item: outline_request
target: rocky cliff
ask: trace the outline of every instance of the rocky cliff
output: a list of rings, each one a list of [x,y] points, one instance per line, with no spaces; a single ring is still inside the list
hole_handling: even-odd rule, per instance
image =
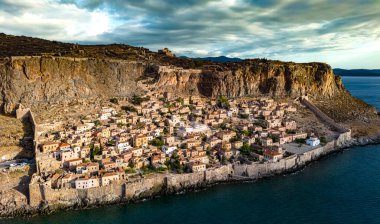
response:
[[[160,66],[157,70],[156,77],[158,88],[185,93],[197,93],[211,97],[217,97],[221,95],[232,97],[252,96],[267,95],[277,97],[295,97],[303,95],[309,95],[328,98],[341,93],[344,89],[340,78],[334,75],[330,66],[322,63],[313,63],[301,64],[262,60],[247,60],[242,62],[223,64],[223,67],[216,65],[208,66],[201,69],[184,69],[176,67]]]
[[[331,113],[338,108],[334,105],[349,106],[339,113],[348,112],[339,120],[346,120],[352,117],[368,112],[375,114],[374,108],[352,97],[344,88],[340,77],[334,75],[330,66],[323,63],[299,63],[274,61],[263,59],[246,60],[239,62],[228,62],[224,63],[208,61],[199,61],[188,59],[172,57],[152,52],[147,49],[133,47],[126,45],[84,45],[68,44],[26,37],[17,37],[0,34],[1,51],[0,56],[0,109],[7,113],[12,112],[17,104],[21,103],[27,107],[49,110],[49,105],[57,103],[61,105],[66,105],[74,100],[99,99],[108,99],[112,97],[125,97],[149,91],[170,91],[179,94],[199,94],[209,97],[217,97],[221,95],[232,97],[252,96],[297,97],[303,95],[307,95],[316,100],[325,100],[320,104],[326,112]],[[351,108],[356,108],[359,112],[351,112]],[[30,56],[32,51],[36,56]]]
[[[27,107],[40,102],[51,103],[83,98],[96,97],[128,96],[144,91],[135,84],[140,80],[149,77],[154,77],[154,83],[150,82],[158,91],[171,91],[179,93],[198,94],[210,97],[217,97],[221,95],[232,97],[267,95],[279,97],[294,97],[307,94],[326,98],[336,95],[345,90],[339,78],[333,74],[330,66],[320,63],[301,64],[254,60],[236,63],[229,65],[223,64],[223,68],[215,65],[198,69],[189,69],[173,66],[164,66],[154,63],[123,60],[61,57],[18,57],[4,58],[0,66],[0,91],[2,96],[0,102],[6,112],[12,111],[17,103],[24,103]]]
[[[146,67],[144,63],[140,62],[117,60],[110,60],[81,58],[41,57],[13,57],[3,59],[0,65],[0,91],[1,95],[0,102],[5,112],[11,112],[15,107],[17,103],[22,103],[29,107],[37,103],[50,103],[68,101],[81,98],[98,97],[125,96],[131,93],[138,93],[139,91],[135,85],[136,79],[140,77],[144,74]]]

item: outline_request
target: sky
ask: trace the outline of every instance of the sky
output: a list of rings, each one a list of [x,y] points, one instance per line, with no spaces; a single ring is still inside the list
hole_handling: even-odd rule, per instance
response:
[[[166,47],[170,48],[176,55],[183,55],[191,57],[222,56],[248,58],[264,58],[300,62],[320,61],[328,63],[337,68],[376,68],[380,68],[380,0],[108,0],[0,0],[0,31],[9,34],[30,36],[59,41],[79,43],[121,43],[149,48],[154,51]]]

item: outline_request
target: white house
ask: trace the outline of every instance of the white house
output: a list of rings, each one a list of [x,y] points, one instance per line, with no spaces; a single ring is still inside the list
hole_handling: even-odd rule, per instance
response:
[[[310,138],[306,140],[306,144],[313,147],[316,146],[318,146],[320,144],[320,140],[316,137],[310,137]]]
[[[154,137],[159,137],[160,135],[160,129],[155,129],[153,132]]]
[[[89,177],[91,178],[85,177],[83,178],[79,178],[76,180],[75,181],[75,185],[76,189],[86,189],[95,187],[99,187],[99,179],[95,177]]]
[[[172,115],[170,120],[169,118],[168,120],[170,125],[171,125],[175,126],[181,122],[180,118],[175,115]]]
[[[126,151],[132,148],[129,143],[130,142],[117,142],[117,143],[116,145],[119,152],[120,153],[124,151]]]
[[[184,137],[189,134],[204,134],[208,136],[212,135],[211,134],[211,130],[207,125],[201,124],[197,124],[193,123],[192,126],[182,127],[178,128],[177,132],[178,136],[183,137]]]
[[[174,147],[164,146],[163,145],[162,150],[166,155],[168,155],[174,152],[177,148],[177,147],[172,146]]]
[[[99,119],[102,120],[106,120],[110,118],[111,117],[111,113],[103,113],[101,114]]]

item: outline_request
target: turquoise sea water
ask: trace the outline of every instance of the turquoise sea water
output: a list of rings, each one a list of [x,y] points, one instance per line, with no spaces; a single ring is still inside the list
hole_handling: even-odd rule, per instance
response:
[[[331,155],[311,164],[303,170],[294,174],[262,180],[252,183],[228,184],[220,185],[198,192],[193,192],[182,195],[173,195],[135,204],[123,205],[116,205],[107,207],[75,211],[63,211],[52,215],[23,219],[4,220],[0,222],[13,224],[18,223],[55,223],[59,224],[80,223],[104,224],[113,223],[178,223],[182,224],[245,223],[292,223],[380,223],[380,146],[368,146],[349,149],[344,152]],[[376,86],[380,85],[380,78],[366,78],[348,77],[344,79],[345,86],[355,95],[380,108],[379,98],[380,91]]]

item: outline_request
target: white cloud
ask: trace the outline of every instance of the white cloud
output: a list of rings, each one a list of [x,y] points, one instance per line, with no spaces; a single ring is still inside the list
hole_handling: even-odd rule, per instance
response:
[[[373,0],[345,0],[344,2],[324,0],[307,1],[297,0],[190,0],[183,1],[173,0],[71,0],[33,0],[28,1],[18,0],[0,0],[0,31],[11,34],[35,36],[54,40],[110,43],[115,42],[147,47],[156,50],[168,46],[178,55],[197,57],[226,55],[246,58],[259,57],[298,61],[324,61],[336,66],[346,63],[347,68],[350,61],[360,67],[374,66],[376,60],[367,55],[379,55],[380,31],[380,4]]]
[[[78,41],[86,41],[97,40],[97,36],[112,29],[112,25],[108,14],[99,10],[91,11],[85,9],[81,9],[72,4],[62,4],[48,0],[34,0],[26,3],[20,0],[15,0],[11,2],[9,0],[6,4],[12,4],[16,6],[22,6],[27,8],[29,10],[22,10],[12,13],[4,11],[0,8],[0,29],[4,32],[17,35],[31,35],[43,38],[65,41],[75,40]]]

